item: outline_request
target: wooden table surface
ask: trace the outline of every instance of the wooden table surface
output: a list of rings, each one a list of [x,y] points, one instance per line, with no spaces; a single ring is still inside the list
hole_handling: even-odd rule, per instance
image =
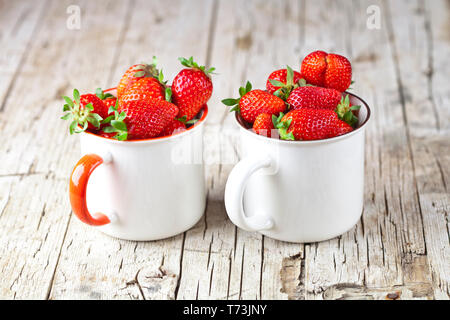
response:
[[[159,2],[142,0],[120,1],[2,1],[0,7],[0,161],[0,299],[289,299],[385,299],[388,294],[392,297],[422,299],[448,299],[450,295],[449,195],[450,175],[450,3],[444,0],[426,1],[271,1],[207,0]],[[282,242],[236,228],[227,218],[223,202],[224,184],[240,153],[236,127],[232,116],[219,100],[236,95],[238,87],[248,79],[257,87],[264,87],[268,73],[287,64],[298,69],[300,58],[317,48],[343,54],[351,59],[354,71],[353,91],[363,97],[373,109],[373,118],[367,129],[366,141],[365,202],[362,218],[352,230],[337,238],[320,243],[296,244]],[[80,155],[78,136],[68,136],[67,123],[60,120],[63,94],[68,96],[75,86],[83,92],[114,86],[129,65],[150,59],[154,55],[158,56],[167,78],[172,79],[180,66],[176,57],[193,55],[198,61],[217,68],[205,135],[205,153],[208,202],[204,218],[192,229],[176,237],[156,242],[133,242],[113,239],[82,223],[72,215],[68,199],[68,175]],[[81,9],[80,29],[67,28],[72,3]],[[368,28],[367,22],[379,8],[380,29]]]

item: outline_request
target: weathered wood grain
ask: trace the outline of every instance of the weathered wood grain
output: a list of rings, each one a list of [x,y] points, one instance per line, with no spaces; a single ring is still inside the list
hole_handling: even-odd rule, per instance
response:
[[[181,258],[184,253],[184,235],[161,241],[140,243],[112,239],[85,225],[74,219],[70,222],[50,298],[77,298],[82,299],[103,298],[175,299],[179,285]],[[139,1],[125,3],[121,10],[123,19],[119,39],[115,46],[114,62],[110,65],[112,73],[109,85],[113,86],[118,81],[125,70],[122,66],[126,66],[151,59],[153,55],[158,55],[166,78],[170,80],[181,66],[177,60],[179,56],[194,56],[201,62],[205,61],[207,53],[208,32],[213,2],[199,0],[194,3],[179,1],[170,6],[160,6],[157,2]],[[118,248],[116,253],[112,254],[111,250],[104,250],[105,245]],[[192,5],[200,8],[194,12],[189,11]],[[182,33],[181,30],[189,30],[189,33]],[[79,258],[73,262],[74,256]],[[76,161],[76,156],[72,161]]]
[[[67,30],[66,25],[68,1],[0,1],[0,132],[6,137],[0,147],[0,298],[8,299],[290,299],[449,299],[450,265],[449,223],[450,145],[450,91],[448,86],[450,43],[450,6],[448,1],[312,1],[214,0],[176,1],[164,6],[156,1],[77,1],[82,13],[80,30]],[[365,201],[362,219],[350,232],[332,240],[314,244],[290,244],[238,229],[227,218],[223,202],[223,194],[227,176],[240,157],[240,145],[233,117],[219,100],[236,95],[238,87],[248,79],[257,87],[264,87],[267,76],[272,70],[289,65],[298,70],[301,56],[318,49],[344,54],[351,59],[354,71],[353,91],[364,98],[374,110],[372,120],[367,128]],[[142,243],[113,239],[71,217],[67,194],[68,173],[79,156],[78,138],[66,136],[67,126],[59,118],[62,94],[70,94],[73,86],[85,92],[96,88],[114,86],[126,67],[134,63],[149,60],[154,55],[158,56],[167,79],[171,80],[179,68],[176,57],[193,55],[200,61],[217,68],[205,135],[205,153],[208,200],[205,216],[195,227],[181,235],[165,240]],[[381,28],[372,30],[366,26],[369,5],[380,7]]]

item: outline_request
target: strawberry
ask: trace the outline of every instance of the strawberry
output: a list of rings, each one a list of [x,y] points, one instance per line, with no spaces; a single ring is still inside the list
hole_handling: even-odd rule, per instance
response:
[[[341,135],[352,131],[353,129],[349,124],[339,119],[337,113],[332,110],[324,109],[306,109],[301,109],[293,110],[284,115],[276,125],[279,130],[280,138],[284,140],[316,140],[329,138]]]
[[[300,73],[292,70],[288,65],[287,68],[274,71],[270,74],[266,83],[266,88],[268,93],[274,94],[282,98],[287,98],[292,90],[293,89],[298,86],[298,84],[302,77]]]
[[[178,116],[181,117],[186,116],[188,121],[195,117],[195,116],[200,110],[203,105],[208,101],[211,96],[213,88],[213,85],[211,80],[209,74],[213,72],[215,68],[206,69],[205,66],[200,66],[195,62],[193,61],[193,57],[188,58],[190,59],[180,58],[179,59],[182,65],[189,68],[182,69],[175,77],[171,87],[173,103],[177,105],[180,110]]]
[[[120,105],[119,111],[127,116],[123,120],[123,122],[126,126],[126,128],[120,124],[119,126],[115,126],[111,120],[112,126],[119,130],[123,129],[127,129],[128,135],[128,139],[143,139],[157,137],[163,130],[174,118],[178,114],[179,110],[175,105],[165,100],[153,99],[147,99],[149,100],[141,101],[137,100],[124,102],[124,103]]]
[[[161,134],[161,136],[170,136],[180,132],[182,132],[186,130],[186,126],[184,122],[182,120],[178,119],[172,119],[169,123],[163,130]]]
[[[99,135],[104,137],[116,139],[122,141],[127,140],[128,136],[128,129],[126,124],[123,120],[126,118],[126,114],[123,110],[119,113],[118,109],[119,103],[117,99],[115,105],[109,108],[109,113],[110,115],[101,122],[101,128],[98,133]]]
[[[299,87],[293,90],[289,96],[287,102],[291,109],[311,108],[314,109],[328,109],[335,110],[341,99],[341,93],[334,89],[310,86],[302,86],[304,87]]]
[[[120,99],[123,93],[124,94],[127,87],[132,84],[137,80],[144,77],[157,77],[159,72],[156,68],[156,64],[157,62],[156,57],[153,57],[153,61],[152,64],[140,63],[142,64],[136,64],[128,68],[120,80],[117,89],[117,97]]]
[[[150,100],[154,99],[163,100],[165,99],[165,93],[163,85],[156,79],[152,77],[147,77],[138,79],[129,85],[121,96],[120,101],[122,103],[135,100]]]
[[[111,94],[109,93],[105,93],[101,88],[97,88],[96,91],[96,96],[101,99],[106,107],[107,110],[109,110],[109,108],[115,106],[117,98]],[[109,111],[108,112],[109,114]]]
[[[108,109],[109,111],[109,108],[115,106],[117,101],[117,98],[115,97],[111,98],[106,98],[103,102]]]
[[[253,125],[253,129],[257,134],[262,135],[267,137],[271,137],[272,130],[275,129],[272,117],[276,117],[277,116],[266,113],[262,113],[257,116]]]
[[[342,92],[348,89],[352,81],[352,68],[348,59],[340,55],[334,54],[328,54],[323,51],[315,51],[306,56],[302,62],[301,67],[301,73],[308,83],[319,86],[328,88],[332,88]]]
[[[354,111],[355,113],[360,109],[360,105],[351,105],[351,104],[349,100],[349,95],[345,95],[345,97],[341,97],[341,99],[335,110],[339,118],[347,123],[351,126],[354,127],[358,124],[358,119],[356,115],[355,117]]]
[[[108,114],[108,108],[104,105],[103,101],[93,94],[87,94],[81,95],[77,89],[74,89],[73,94],[73,99],[66,96],[62,96],[66,103],[63,108],[64,112],[69,111],[60,118],[66,120],[72,120],[69,129],[70,134],[83,132],[87,129],[94,129],[100,127],[100,123]]]
[[[221,102],[228,106],[232,106],[234,107],[230,110],[239,112],[244,120],[252,124],[253,124],[257,116],[262,113],[265,113],[277,115],[281,112],[285,111],[286,105],[284,101],[280,98],[267,92],[258,89],[252,90],[252,85],[247,80],[246,87],[239,87],[240,98],[236,99],[225,99]]]

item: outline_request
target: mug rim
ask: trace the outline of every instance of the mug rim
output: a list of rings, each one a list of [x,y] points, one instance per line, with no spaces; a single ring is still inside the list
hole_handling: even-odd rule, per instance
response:
[[[82,132],[82,134],[86,134],[102,139],[104,139],[113,143],[122,144],[138,144],[153,143],[167,141],[172,140],[176,138],[184,136],[192,132],[196,128],[203,124],[208,114],[208,105],[204,104],[200,110],[202,114],[199,120],[193,125],[185,130],[175,134],[167,136],[163,136],[144,139],[130,140],[126,140],[122,141],[115,139],[101,136],[91,132],[87,131]],[[104,92],[110,92],[116,90],[116,87],[115,87],[104,90]]]
[[[365,106],[367,111],[367,115],[365,119],[361,125],[355,129],[348,133],[334,137],[324,139],[316,140],[289,140],[275,139],[257,134],[250,128],[246,128],[244,125],[245,121],[238,112],[235,112],[235,119],[241,129],[253,136],[273,143],[281,143],[295,145],[319,144],[324,143],[333,142],[344,139],[351,136],[364,129],[370,118],[371,114],[371,110],[368,104],[361,98],[355,94],[346,91],[342,92],[349,95],[355,98],[361,102]]]

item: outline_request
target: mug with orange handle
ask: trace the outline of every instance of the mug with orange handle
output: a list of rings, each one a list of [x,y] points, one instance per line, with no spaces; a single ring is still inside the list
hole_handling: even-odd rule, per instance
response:
[[[75,166],[70,177],[69,196],[73,212],[83,222],[92,226],[96,226],[103,232],[111,236],[123,239],[141,241],[162,239],[176,235],[189,229],[202,217],[206,202],[206,192],[204,179],[203,150],[203,125],[209,109],[204,105],[200,120],[186,131],[171,136],[142,140],[120,141],[85,132],[80,135],[82,157]]]

